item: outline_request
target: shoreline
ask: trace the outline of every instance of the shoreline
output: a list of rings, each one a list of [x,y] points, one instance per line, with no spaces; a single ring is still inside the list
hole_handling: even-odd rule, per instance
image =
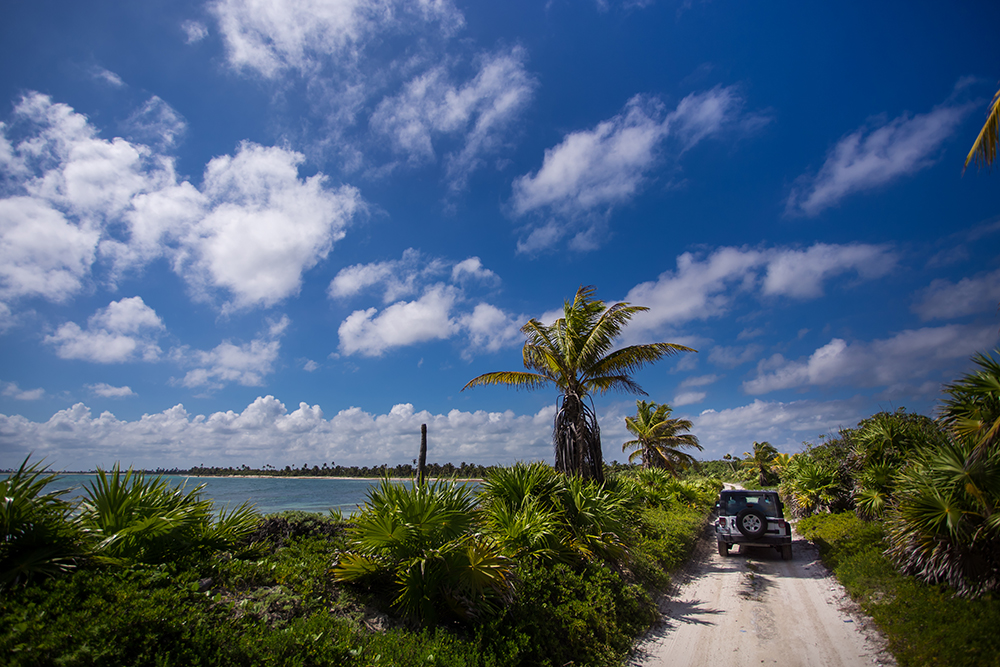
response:
[[[151,472],[144,474],[153,476],[172,477],[179,477],[197,479],[314,479],[337,480],[370,481],[379,481],[384,477],[359,477],[312,475],[197,475],[178,473],[155,473]],[[475,482],[482,483],[485,479],[479,478],[426,477],[428,481],[453,480],[460,482]],[[97,471],[84,472],[72,471],[54,473],[60,475],[97,475]],[[412,481],[414,477],[388,477],[390,481],[399,482]]]
[[[363,481],[367,480],[378,481],[384,477],[355,477],[333,476],[313,476],[309,475],[305,476],[285,475],[213,475],[209,476],[199,475],[178,475],[171,475],[203,479],[220,478],[233,478],[266,479],[274,478],[281,479],[316,479],[339,480],[350,480]],[[462,478],[440,477],[427,477],[428,481],[448,480],[453,479],[460,482],[484,482],[483,478]],[[389,477],[389,481],[410,481],[414,479],[413,477]]]

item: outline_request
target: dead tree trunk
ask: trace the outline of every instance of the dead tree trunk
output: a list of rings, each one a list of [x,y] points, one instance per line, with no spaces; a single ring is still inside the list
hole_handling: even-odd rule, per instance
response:
[[[425,481],[426,467],[427,441],[427,428],[426,424],[421,424],[421,442],[418,463],[418,477],[417,479],[418,485],[423,485]]]

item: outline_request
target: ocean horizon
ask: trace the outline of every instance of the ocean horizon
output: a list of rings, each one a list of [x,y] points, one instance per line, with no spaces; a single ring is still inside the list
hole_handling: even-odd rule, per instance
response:
[[[369,490],[380,482],[380,478],[295,477],[202,477],[182,475],[163,475],[163,479],[175,486],[184,485],[188,490],[203,484],[202,495],[213,501],[217,511],[227,507],[233,508],[244,502],[251,502],[261,514],[295,510],[313,512],[327,512],[331,510],[338,510],[348,514],[366,502]],[[69,489],[63,498],[72,501],[85,495],[84,487],[96,478],[96,474],[64,474],[50,484],[50,489]],[[411,484],[411,480],[398,480],[402,484]],[[469,484],[479,485],[470,480]]]

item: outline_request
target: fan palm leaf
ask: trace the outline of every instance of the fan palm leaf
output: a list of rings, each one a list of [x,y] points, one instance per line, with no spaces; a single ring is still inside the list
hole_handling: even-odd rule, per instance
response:
[[[397,484],[386,478],[368,492],[368,498],[351,530],[353,549],[342,555],[332,573],[337,580],[351,582],[377,577],[392,581],[396,589],[395,606],[408,616],[432,623],[444,612],[466,620],[488,615],[509,598],[514,581],[512,563],[502,552],[501,547],[483,535],[471,533],[476,505],[471,488],[451,481],[439,481],[426,484]]]
[[[995,450],[1000,442],[1000,362],[992,356],[979,353],[973,357],[973,362],[978,368],[945,386],[946,398],[942,401],[940,421],[960,439],[971,438],[976,444],[977,456],[989,450]]]

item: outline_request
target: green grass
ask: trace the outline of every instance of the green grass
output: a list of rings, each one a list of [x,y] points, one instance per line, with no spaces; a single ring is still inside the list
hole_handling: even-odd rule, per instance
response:
[[[898,573],[882,552],[886,548],[881,524],[864,522],[851,513],[818,515],[799,521],[798,532],[819,546],[823,559],[851,595],[874,620],[889,640],[890,650],[902,667],[930,665],[980,667],[1000,664],[1000,601],[988,596],[972,600],[959,597],[948,587],[924,584],[912,577]]]

